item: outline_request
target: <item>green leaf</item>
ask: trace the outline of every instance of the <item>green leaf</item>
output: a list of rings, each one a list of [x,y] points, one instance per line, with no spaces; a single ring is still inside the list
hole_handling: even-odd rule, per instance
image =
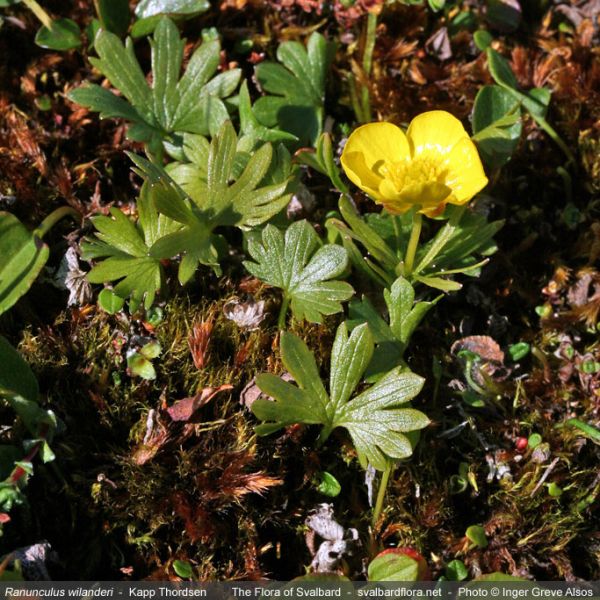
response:
[[[338,245],[322,244],[314,229],[306,220],[291,224],[283,235],[274,225],[267,225],[262,233],[262,243],[255,239],[249,241],[248,252],[255,262],[245,261],[244,265],[249,272],[266,283],[283,290],[285,298],[291,300],[291,309],[295,318],[320,323],[323,315],[331,315],[342,311],[341,302],[349,299],[354,293],[353,288],[347,283],[335,280],[346,268],[348,260],[346,251]]]
[[[473,138],[479,149],[485,162],[492,167],[499,168],[508,162],[516,149],[519,142],[522,130],[520,104],[517,98],[503,87],[495,85],[482,87],[476,97],[473,112]]]
[[[445,573],[448,580],[453,581],[462,581],[468,577],[468,571],[463,561],[455,559],[449,562],[446,567]]]
[[[193,568],[189,562],[179,560],[175,560],[173,563],[173,568],[176,574],[180,577],[184,579],[193,579]]]
[[[5,212],[0,212],[0,255],[2,259],[0,263],[0,315],[12,307],[29,289],[48,260],[49,254],[48,246],[41,241],[35,234],[31,232],[12,214]]]
[[[368,581],[419,581],[419,565],[418,561],[405,554],[395,553],[382,553],[370,562],[368,566]]]
[[[488,66],[490,73],[496,82],[497,83],[507,88],[518,89],[518,82],[507,60],[495,50],[487,46],[486,51],[488,62]]]
[[[135,352],[127,356],[127,365],[132,375],[140,377],[146,380],[154,380],[156,377],[156,372],[154,367],[150,361],[140,353]]]
[[[136,5],[135,14],[139,19],[151,17],[158,15],[196,15],[205,12],[210,8],[210,4],[208,0],[142,0]]]
[[[513,361],[518,361],[525,357],[530,351],[530,344],[524,342],[520,342],[510,346],[508,349],[508,353]]]
[[[160,343],[156,341],[152,341],[144,345],[140,350],[140,354],[146,358],[150,360],[151,359],[157,358],[160,354],[162,350]]]
[[[107,95],[112,93],[97,86],[85,86],[70,92],[69,98],[107,117],[119,117],[127,119],[131,124],[128,133],[130,138],[146,143],[152,153],[162,153],[162,143],[186,132],[201,134],[215,133],[229,116],[222,99],[232,95],[239,82],[242,71],[234,69],[215,76],[220,60],[220,46],[218,41],[205,42],[194,52],[181,79],[180,75],[184,40],[182,40],[174,23],[166,17],[158,17],[151,44],[152,88],[148,83],[135,55],[131,38],[123,45],[118,36],[102,29],[95,38],[95,48],[99,57],[89,59],[124,97],[111,102]],[[126,100],[131,105],[125,109]]]
[[[410,408],[399,408],[411,400],[420,392],[424,380],[412,373],[395,369],[386,374],[377,384],[359,394],[354,395],[373,352],[373,339],[366,324],[358,327],[349,336],[345,324],[340,324],[332,351],[329,396],[321,381],[314,357],[302,340],[291,333],[283,332],[281,336],[281,355],[283,363],[296,382],[296,386],[270,374],[257,376],[257,386],[274,400],[259,399],[253,403],[252,410],[259,419],[266,422],[257,427],[257,434],[265,435],[295,423],[324,425],[321,437],[323,442],[335,427],[346,427],[354,443],[361,463],[365,468],[368,462],[381,471],[385,469],[389,458],[406,458],[412,453],[412,446],[406,434],[423,428],[430,423],[425,414]]]
[[[484,30],[479,30],[473,33],[474,42],[479,50],[484,51],[490,46],[493,41],[493,37],[488,31]]]
[[[403,357],[413,332],[428,312],[439,300],[441,296],[432,301],[426,301],[414,302],[414,291],[412,286],[404,277],[399,277],[393,284],[390,289],[384,289],[384,298],[387,306],[389,317],[389,325],[379,314],[367,298],[363,297],[361,301],[353,300],[349,306],[350,321],[348,321],[349,328],[353,328],[362,323],[367,323],[370,330],[373,334],[376,345],[372,360],[366,372],[367,381],[376,381],[384,374],[391,369],[404,364]]]
[[[401,343],[404,350],[408,345],[411,337],[414,331],[427,313],[439,300],[441,296],[432,301],[426,301],[414,302],[414,298],[415,294],[412,286],[404,277],[399,277],[389,289],[384,290],[384,297],[388,308],[390,319],[390,329],[395,339]]]
[[[130,20],[129,0],[95,0],[95,6],[102,28],[107,30],[119,36],[125,35],[129,26]]]
[[[430,7],[432,11],[437,12],[442,11],[446,3],[446,0],[428,0],[429,7]]]
[[[81,32],[78,25],[72,19],[62,18],[53,20],[51,28],[43,26],[38,30],[35,39],[35,43],[40,47],[58,51],[64,51],[80,47],[82,45],[81,38]]]
[[[482,549],[487,547],[488,541],[486,536],[485,531],[482,526],[474,525],[467,528],[465,535],[474,545]]]
[[[282,210],[289,202],[291,196],[288,191],[289,179],[274,178],[277,182],[266,185],[273,162],[273,147],[269,144],[263,144],[252,154],[236,178],[236,151],[238,139],[231,122],[227,120],[209,143],[198,136],[184,137],[185,152],[190,151],[202,166],[180,164],[168,171],[182,183],[182,188],[161,168],[138,156],[131,156],[137,167],[137,172],[148,178],[152,197],[159,212],[182,225],[180,230],[159,239],[151,249],[151,256],[158,258],[173,257],[178,254],[183,254],[179,275],[180,283],[187,282],[199,264],[209,265],[218,273],[219,266],[214,229],[221,226],[234,226],[244,229],[260,225]],[[281,157],[278,151],[275,162],[279,162]],[[194,181],[187,181],[188,175]]]
[[[520,577],[514,576],[499,572],[495,572],[493,573],[481,575],[475,578],[472,582],[496,582],[519,581],[524,581],[530,583],[525,579]],[[531,587],[536,585],[531,581]],[[521,586],[519,589],[523,589]],[[471,587],[471,584],[468,585]]]
[[[421,391],[425,380],[413,373],[403,371],[403,367],[397,367],[388,373],[373,386],[353,399],[341,409],[340,414],[336,415],[335,424],[346,428],[351,436],[364,468],[369,463],[379,470],[385,470],[388,458],[398,459],[406,458],[412,454],[412,445],[405,433],[422,429],[429,425],[430,421],[422,412],[409,408],[396,408],[402,404],[407,403]]]
[[[297,137],[302,145],[315,145],[322,129],[323,109],[326,75],[333,57],[334,45],[326,41],[321,34],[314,32],[309,38],[306,48],[298,41],[285,41],[279,47],[277,53],[278,63],[267,61],[260,63],[255,69],[256,77],[262,89],[270,94],[258,99],[254,107],[256,118],[267,127],[277,127]]]
[[[105,288],[100,293],[98,296],[98,303],[106,312],[110,314],[114,314],[122,310],[124,304],[124,300],[115,294],[111,289]]]
[[[252,109],[250,97],[246,80],[240,86],[239,103],[240,131],[244,136],[248,136],[253,140],[259,140],[265,142],[270,142],[287,141],[294,142],[299,141],[297,137],[291,133],[274,128],[268,128],[261,124],[256,117]]]
[[[39,393],[38,383],[33,373],[28,365],[17,351],[9,343],[4,337],[0,336],[0,394],[4,391],[5,393],[16,394],[32,401],[36,401]]]
[[[118,281],[113,291],[116,296],[122,299],[130,298],[130,311],[135,312],[143,300],[146,310],[151,306],[158,291],[162,289],[164,277],[163,268],[158,257],[151,253],[156,241],[164,238],[180,229],[180,225],[168,217],[158,214],[149,186],[145,185],[142,189],[138,203],[138,221],[137,226],[117,208],[111,209],[111,217],[101,216],[93,217],[92,221],[97,231],[95,237],[82,245],[82,255],[86,260],[104,258],[104,260],[95,265],[88,274],[88,280],[92,283],[104,283]]]
[[[324,471],[318,474],[318,484],[316,487],[317,491],[326,496],[331,497],[337,497],[341,491],[341,486],[337,479],[329,472]]]
[[[600,429],[594,426],[575,418],[571,418],[565,423],[570,426],[578,429],[588,437],[595,443],[600,443]]]
[[[504,33],[514,32],[520,25],[522,18],[522,12],[518,3],[510,2],[506,0],[486,0],[486,7],[485,18],[491,25]]]

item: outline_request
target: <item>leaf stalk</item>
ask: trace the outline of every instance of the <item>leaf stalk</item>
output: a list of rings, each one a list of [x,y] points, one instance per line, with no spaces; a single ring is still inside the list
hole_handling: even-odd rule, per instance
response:
[[[65,217],[70,216],[77,220],[80,218],[79,213],[71,207],[67,206],[63,206],[55,210],[46,217],[34,232],[34,233],[38,238],[42,239],[50,229]]]
[[[372,526],[374,529],[381,515],[391,473],[393,469],[393,462],[388,459],[386,468],[383,472],[377,495],[376,502],[373,512],[372,519]]]
[[[290,300],[289,296],[284,295],[281,305],[278,320],[278,328],[280,331],[285,329],[286,321],[286,317],[289,306]]]

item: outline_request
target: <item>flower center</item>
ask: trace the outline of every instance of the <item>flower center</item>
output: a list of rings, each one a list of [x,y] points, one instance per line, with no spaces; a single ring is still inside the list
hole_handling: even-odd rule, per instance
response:
[[[444,183],[447,175],[447,169],[442,167],[439,162],[427,156],[390,163],[384,163],[380,168],[380,174],[385,178],[390,180],[398,191],[415,184]]]

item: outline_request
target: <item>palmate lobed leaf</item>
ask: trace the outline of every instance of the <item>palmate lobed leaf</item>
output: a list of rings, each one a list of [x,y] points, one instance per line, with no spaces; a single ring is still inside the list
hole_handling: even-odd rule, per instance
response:
[[[280,129],[292,133],[304,143],[315,145],[322,128],[323,108],[326,75],[333,56],[334,45],[326,40],[323,35],[315,32],[309,37],[306,48],[298,41],[287,41],[282,43],[277,50],[278,63],[266,61],[256,66],[256,77],[262,89],[271,94],[258,99],[254,107],[255,116],[264,126],[271,127],[277,125]]]
[[[138,204],[138,221],[137,226],[117,208],[111,209],[111,217],[101,216],[93,217],[92,221],[97,231],[95,237],[82,245],[82,255],[87,260],[103,258],[101,262],[97,263],[88,274],[88,280],[92,283],[104,283],[117,281],[113,292],[121,299],[130,298],[130,308],[133,313],[143,301],[146,309],[151,306],[158,291],[162,289],[164,282],[164,272],[160,261],[161,255],[155,251],[160,241],[180,228],[178,222],[158,213],[148,186],[142,188]]]
[[[258,399],[252,404],[252,412],[264,422],[255,429],[259,435],[266,435],[286,426],[297,423],[324,425],[322,436],[326,437],[335,427],[343,427],[349,432],[361,463],[365,468],[369,463],[379,470],[385,469],[389,458],[398,459],[412,455],[412,445],[405,433],[422,429],[429,424],[428,418],[421,411],[401,406],[412,400],[421,390],[425,380],[413,373],[397,368],[389,372],[375,385],[356,395],[356,391],[373,353],[373,338],[366,324],[360,325],[349,335],[345,323],[339,326],[332,351],[329,393],[324,389],[314,357],[304,342],[296,336],[285,331],[281,335],[281,356],[284,365],[292,375],[297,385],[285,382],[271,374],[259,375],[256,385],[275,400]]]
[[[375,309],[366,296],[359,300],[354,300],[350,303],[349,310],[350,319],[347,326],[352,329],[362,323],[367,323],[373,335],[376,346],[373,356],[366,373],[367,381],[378,381],[386,372],[395,367],[404,365],[403,356],[414,331],[429,311],[442,297],[441,295],[431,301],[421,301],[415,302],[415,294],[413,286],[403,277],[399,277],[390,288],[384,289],[384,297],[389,317],[389,323],[385,321]]]
[[[214,76],[218,68],[220,60],[220,45],[218,41],[204,42],[192,55],[183,76],[179,79],[182,64],[184,40],[180,38],[176,25],[168,17],[161,17],[151,42],[152,87],[147,81],[134,52],[132,39],[128,38],[124,46],[118,36],[108,31],[101,30],[95,38],[94,45],[99,58],[89,58],[92,63],[124,97],[112,101],[107,97],[111,93],[96,85],[86,85],[69,92],[70,99],[100,113],[104,117],[122,117],[130,121],[129,137],[148,143],[154,152],[160,151],[160,144],[172,134],[187,132],[202,134],[215,133],[229,116],[222,99],[232,94],[239,83],[242,71],[235,69]],[[129,108],[123,106],[128,102]]]
[[[249,272],[263,281],[275,287],[282,289],[285,297],[291,301],[292,312],[296,318],[320,323],[323,316],[341,312],[342,308],[341,302],[349,299],[355,291],[348,283],[334,280],[347,268],[348,258],[345,249],[340,246],[331,244],[323,245],[315,230],[305,219],[294,223],[287,228],[285,235],[273,225],[267,225],[263,231],[260,243],[257,238],[249,240],[248,251],[255,262],[245,261],[244,265]]]
[[[288,191],[289,179],[268,185],[261,185],[267,176],[272,162],[273,150],[271,144],[263,144],[249,159],[237,177],[234,172],[236,164],[237,135],[231,122],[227,120],[208,144],[195,137],[187,140],[195,145],[191,151],[199,153],[206,159],[206,165],[202,179],[200,171],[193,171],[199,176],[193,185],[194,194],[190,197],[163,169],[138,156],[131,156],[137,167],[137,172],[148,179],[152,197],[159,212],[181,224],[180,229],[156,242],[153,248],[153,254],[160,257],[172,257],[178,254],[183,255],[179,273],[180,283],[188,282],[199,264],[211,266],[216,272],[220,272],[214,229],[221,226],[231,226],[247,229],[263,223],[282,210],[289,202],[291,195]]]

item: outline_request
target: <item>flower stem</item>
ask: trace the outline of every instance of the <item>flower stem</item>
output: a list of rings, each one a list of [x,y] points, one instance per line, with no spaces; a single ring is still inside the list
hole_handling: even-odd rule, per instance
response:
[[[46,217],[34,232],[34,233],[38,238],[42,239],[51,228],[62,219],[67,216],[71,216],[77,221],[80,217],[79,213],[74,209],[68,206],[64,206],[55,210]]]
[[[422,226],[422,215],[419,213],[415,213],[413,217],[413,222],[412,229],[407,249],[404,266],[404,273],[405,277],[409,277],[411,275],[414,264],[415,257],[420,237]]]
[[[533,118],[543,131],[556,143],[566,156],[567,160],[567,166],[571,164],[575,165],[575,158],[569,148],[556,131],[545,118],[530,113]]]
[[[286,321],[286,317],[289,305],[290,299],[286,294],[283,298],[279,314],[278,321],[278,330],[285,330]]]
[[[372,68],[372,60],[376,39],[377,15],[374,11],[368,13],[365,45],[362,65],[365,77],[369,78]],[[361,91],[361,96],[362,112],[365,123],[370,122],[372,118],[371,112],[370,95],[370,89],[365,84]]]
[[[382,511],[390,476],[393,469],[393,462],[388,459],[385,471],[384,469],[379,487],[375,506],[373,511],[372,520],[372,527],[374,528],[378,521]]]
[[[24,3],[38,19],[47,29],[51,29],[53,24],[52,19],[40,5],[36,0],[23,0]]]

